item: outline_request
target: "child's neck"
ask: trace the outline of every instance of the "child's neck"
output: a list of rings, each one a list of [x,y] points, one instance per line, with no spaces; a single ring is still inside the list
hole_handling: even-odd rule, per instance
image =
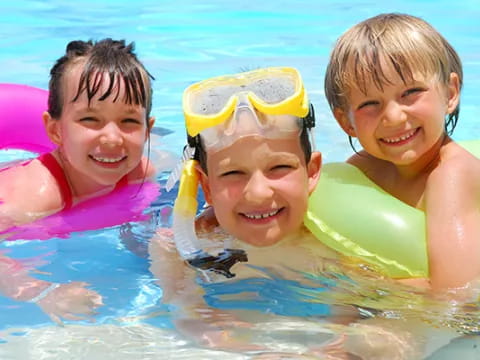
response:
[[[84,181],[82,174],[76,174],[74,169],[65,158],[60,150],[53,154],[55,154],[61,165],[63,169],[66,178],[71,190],[74,202],[87,200],[89,198],[102,195],[110,192],[115,186],[106,186],[90,181]]]

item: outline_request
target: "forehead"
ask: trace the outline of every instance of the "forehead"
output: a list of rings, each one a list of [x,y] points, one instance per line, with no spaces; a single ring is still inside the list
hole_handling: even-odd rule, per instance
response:
[[[85,59],[81,59],[68,67],[62,79],[65,92],[65,103],[67,104],[75,100],[78,101],[88,100],[87,93],[92,91],[96,94],[90,99],[94,101],[104,97],[104,94],[109,93],[105,98],[119,99],[123,101],[125,97],[125,84],[121,76],[115,75],[112,79],[107,72],[92,72],[87,79],[82,79],[82,75],[85,69],[86,61]]]

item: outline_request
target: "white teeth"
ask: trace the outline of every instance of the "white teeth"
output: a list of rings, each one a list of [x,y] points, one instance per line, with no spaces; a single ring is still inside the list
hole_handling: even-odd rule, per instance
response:
[[[393,138],[383,138],[383,142],[384,141],[388,143],[394,143],[402,141],[407,139],[413,136],[415,133],[417,129],[415,129],[410,132],[399,137]]]
[[[263,214],[244,214],[247,218],[252,219],[261,219],[270,217],[275,215],[281,210],[279,209],[278,209],[271,212]]]
[[[113,163],[121,161],[123,158],[123,156],[116,158],[108,158],[92,156],[92,158],[96,160],[97,161],[107,163]]]

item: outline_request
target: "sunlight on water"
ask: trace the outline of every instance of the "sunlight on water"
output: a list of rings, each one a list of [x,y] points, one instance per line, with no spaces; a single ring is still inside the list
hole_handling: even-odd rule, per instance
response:
[[[279,266],[256,268],[257,279],[231,280],[224,284],[203,284],[210,306],[187,309],[161,304],[163,292],[150,270],[148,243],[157,226],[169,227],[174,193],[163,193],[150,208],[150,222],[128,224],[98,231],[79,232],[66,239],[56,238],[45,241],[1,242],[0,252],[17,260],[37,277],[56,282],[85,281],[103,296],[105,305],[99,308],[94,321],[66,321],[63,327],[57,325],[36,305],[0,296],[0,360],[85,359],[324,359],[345,359],[341,349],[363,359],[422,359],[435,360],[480,358],[480,306],[475,293],[479,286],[438,297],[382,277],[368,267],[322,259],[317,271],[307,273]],[[283,1],[240,2],[179,0],[174,2],[147,0],[135,2],[112,0],[78,2],[21,0],[0,5],[0,47],[0,82],[20,83],[47,88],[49,68],[62,53],[68,41],[76,39],[124,38],[135,42],[138,54],[155,78],[153,111],[157,136],[153,151],[169,149],[178,157],[186,140],[180,98],[185,87],[203,78],[264,66],[293,66],[300,70],[317,115],[316,142],[326,161],[341,161],[351,153],[347,140],[333,118],[324,98],[323,76],[332,44],[339,35],[354,23],[381,12],[394,11],[411,13],[429,21],[452,43],[462,57],[465,77],[460,120],[454,136],[457,140],[478,139],[480,125],[476,119],[480,112],[477,91],[480,87],[480,8],[477,1],[392,1],[385,3],[370,1]],[[28,158],[29,153],[1,151],[0,163]],[[207,332],[198,319],[185,316],[186,310],[195,312],[209,327]],[[170,166],[177,160],[160,158]],[[376,354],[366,347],[376,343]]]

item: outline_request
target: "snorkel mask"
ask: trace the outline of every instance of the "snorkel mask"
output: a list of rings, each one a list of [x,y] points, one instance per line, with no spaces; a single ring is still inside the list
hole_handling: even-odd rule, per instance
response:
[[[185,90],[183,97],[183,107],[188,138],[188,143],[184,151],[183,171],[180,167],[173,171],[166,185],[167,191],[171,189],[180,176],[180,185],[174,207],[173,230],[177,248],[181,256],[191,265],[203,271],[213,271],[229,278],[234,276],[230,269],[237,261],[248,261],[244,250],[226,249],[217,256],[213,256],[202,250],[195,233],[195,218],[198,204],[197,197],[199,176],[196,169],[198,162],[196,152],[200,147],[209,154],[229,146],[242,137],[254,135],[272,139],[281,138],[288,138],[314,127],[315,123],[313,107],[309,102],[299,73],[295,68],[281,67],[273,67],[208,79],[192,85]]]

